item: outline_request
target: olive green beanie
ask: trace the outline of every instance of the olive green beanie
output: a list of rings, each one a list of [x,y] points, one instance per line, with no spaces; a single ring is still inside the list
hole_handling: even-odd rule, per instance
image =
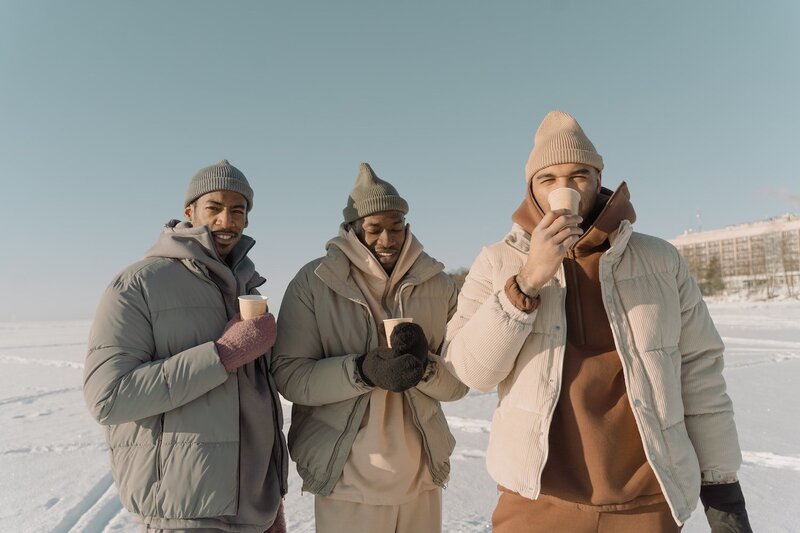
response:
[[[185,206],[189,205],[202,196],[210,192],[221,190],[227,190],[239,193],[247,199],[247,210],[251,211],[253,204],[253,191],[243,173],[226,160],[222,160],[216,164],[202,168],[195,174],[191,180],[185,196]]]
[[[399,211],[407,215],[409,209],[408,204],[391,184],[379,178],[368,163],[361,163],[354,187],[349,196],[343,212],[345,223],[351,223],[361,218],[383,211]]]

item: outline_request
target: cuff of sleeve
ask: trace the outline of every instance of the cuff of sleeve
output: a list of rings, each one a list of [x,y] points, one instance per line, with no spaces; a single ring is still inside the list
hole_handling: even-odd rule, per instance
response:
[[[347,367],[352,381],[355,386],[364,390],[364,392],[371,390],[375,387],[367,383],[359,371],[356,360],[359,356],[354,354],[354,356],[347,358],[344,365]]]
[[[421,379],[421,382],[426,383],[432,379],[436,374],[438,369],[438,365],[435,360],[429,359],[426,365],[425,371]]]
[[[528,313],[517,308],[511,301],[504,290],[498,292],[497,297],[502,309],[511,319],[524,324],[532,324],[535,318],[536,308],[533,309]]]
[[[704,485],[730,484],[738,481],[737,472],[730,473],[711,471],[703,471],[701,474],[701,484]]]
[[[522,291],[518,283],[516,275],[512,275],[507,281],[504,287],[505,293],[511,303],[518,309],[526,313],[530,313],[539,306],[539,295],[531,296]]]

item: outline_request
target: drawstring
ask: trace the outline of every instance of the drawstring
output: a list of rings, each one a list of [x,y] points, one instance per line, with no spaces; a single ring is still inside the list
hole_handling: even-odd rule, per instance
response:
[[[398,318],[405,318],[404,306],[403,303],[402,290],[410,285],[405,285],[399,290],[398,295],[399,307],[400,313],[400,317]]]

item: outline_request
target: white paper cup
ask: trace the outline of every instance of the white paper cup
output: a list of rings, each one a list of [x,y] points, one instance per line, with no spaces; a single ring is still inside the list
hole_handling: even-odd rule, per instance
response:
[[[568,209],[573,214],[578,214],[579,210],[580,194],[576,190],[569,188],[563,187],[551,191],[548,196],[548,201],[551,212],[560,209]]]
[[[391,348],[391,335],[394,329],[398,324],[403,323],[413,323],[413,318],[394,318],[392,319],[387,319],[383,320],[383,322],[387,343],[389,348]]]
[[[268,308],[268,300],[267,296],[255,295],[238,296],[240,314],[243,321],[265,314]]]

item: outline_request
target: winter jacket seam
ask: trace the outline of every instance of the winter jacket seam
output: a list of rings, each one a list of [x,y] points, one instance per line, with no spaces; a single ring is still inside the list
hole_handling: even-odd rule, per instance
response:
[[[187,305],[183,306],[178,306],[161,309],[156,309],[152,310],[152,314],[156,315],[167,312],[174,311],[179,311],[191,309],[220,309],[224,308],[224,305]]]

